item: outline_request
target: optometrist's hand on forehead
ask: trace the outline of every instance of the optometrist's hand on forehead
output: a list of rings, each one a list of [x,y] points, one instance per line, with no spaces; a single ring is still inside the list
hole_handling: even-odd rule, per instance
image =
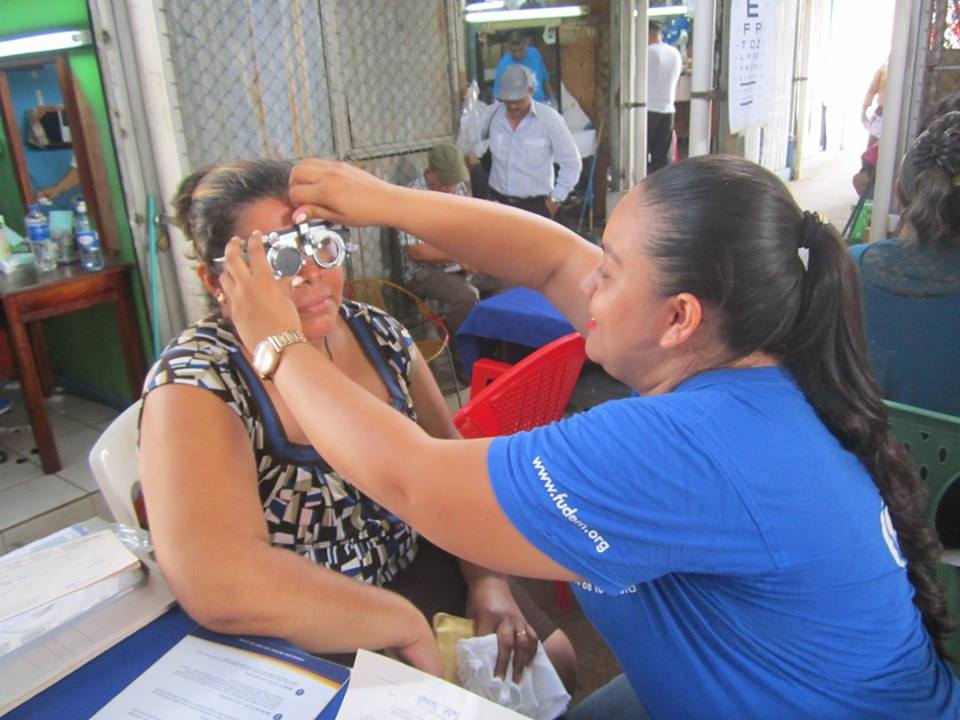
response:
[[[230,240],[225,249],[224,271],[220,276],[219,281],[230,307],[230,318],[244,345],[251,351],[257,343],[269,336],[288,331],[301,330],[301,320],[291,296],[291,280],[287,278],[277,280],[266,258],[266,252],[260,232],[254,232],[247,242],[235,237]],[[243,255],[246,246],[246,259]]]
[[[355,227],[383,224],[391,205],[390,197],[401,189],[347,163],[314,159],[306,159],[297,164],[291,173],[289,197],[295,208],[293,215],[295,221],[302,215],[312,218],[318,218]]]

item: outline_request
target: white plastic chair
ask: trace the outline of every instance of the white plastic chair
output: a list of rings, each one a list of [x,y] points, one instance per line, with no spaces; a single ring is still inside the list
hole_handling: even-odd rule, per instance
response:
[[[133,501],[133,488],[138,479],[138,421],[142,400],[139,399],[118,416],[103,432],[90,451],[89,462],[104,499],[112,513],[116,522],[134,527],[139,527]]]

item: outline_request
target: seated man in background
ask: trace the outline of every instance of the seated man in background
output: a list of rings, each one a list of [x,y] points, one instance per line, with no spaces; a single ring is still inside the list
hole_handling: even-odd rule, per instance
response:
[[[463,269],[451,256],[411,235],[401,231],[399,235],[400,243],[404,248],[407,261],[404,266],[403,281],[408,288],[423,298],[436,300],[442,304],[442,318],[453,335],[479,299],[478,289],[469,282]],[[441,144],[430,148],[427,169],[407,187],[415,189],[430,190],[468,196],[469,174],[459,148],[451,144]]]
[[[470,311],[479,299],[507,290],[509,285],[492,276],[482,273],[470,273],[447,254],[409,234],[401,231],[399,235],[400,244],[405,248],[406,258],[403,273],[403,282],[412,291],[424,298],[436,300],[443,305],[442,317],[451,334],[455,334]],[[429,190],[469,196],[470,175],[460,149],[452,144],[439,144],[430,149],[427,170],[407,186],[414,189]]]

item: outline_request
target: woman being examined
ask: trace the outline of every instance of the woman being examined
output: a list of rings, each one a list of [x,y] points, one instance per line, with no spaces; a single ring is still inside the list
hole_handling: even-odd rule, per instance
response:
[[[902,161],[899,181],[904,227],[903,237],[854,246],[850,250],[858,266],[864,289],[864,309],[869,358],[886,399],[960,416],[960,112],[955,111],[939,116],[915,141]]]
[[[497,439],[437,439],[352,386],[323,352],[303,342],[285,348],[273,376],[274,386],[313,445],[364,491],[451,553],[512,574],[574,581],[580,604],[619,658],[626,675],[573,711],[572,718],[639,718],[645,706],[653,718],[921,718],[960,716],[960,689],[940,650],[949,623],[933,567],[941,546],[925,520],[924,495],[901,447],[887,436],[885,407],[866,361],[855,268],[835,229],[799,209],[777,176],[743,159],[710,155],[674,164],[648,177],[621,200],[606,225],[601,249],[559,225],[502,205],[391,186],[349,165],[315,160],[302,161],[292,173],[290,197],[301,212],[352,225],[390,225],[414,234],[485,272],[544,292],[587,338],[587,355],[637,391],[637,397],[614,400],[550,426]],[[248,347],[301,325],[287,284],[273,280],[258,246],[237,238],[228,244],[222,282],[239,335]]]
[[[146,378],[140,442],[141,479],[157,558],[180,604],[200,623],[219,632],[279,636],[315,653],[345,653],[366,649],[394,649],[405,661],[430,672],[439,672],[439,655],[428,621],[437,610],[474,618],[478,634],[497,633],[500,645],[497,669],[501,677],[512,654],[516,678],[533,657],[540,637],[563,679],[572,683],[573,651],[565,635],[555,630],[518,587],[512,593],[506,577],[464,562],[461,574],[454,559],[421,540],[411,527],[357,489],[313,448],[287,402],[236,337],[231,308],[218,284],[227,239],[283,230],[292,225],[288,186],[291,164],[272,160],[224,164],[197,172],[184,180],[175,199],[176,219],[199,256],[198,274],[214,302],[212,315],[186,328],[165,350]],[[320,266],[309,256],[292,280],[291,305],[302,338],[342,371],[337,378],[433,437],[456,438],[444,400],[429,369],[406,330],[392,317],[370,306],[343,299],[342,246]],[[312,394],[315,379],[307,379],[299,392]],[[368,425],[361,433],[374,438],[380,430]],[[449,483],[459,485],[457,473],[449,472]]]

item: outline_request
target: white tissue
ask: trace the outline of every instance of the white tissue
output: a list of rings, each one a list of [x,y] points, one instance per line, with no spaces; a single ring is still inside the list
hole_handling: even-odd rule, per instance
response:
[[[493,634],[461,640],[456,644],[458,675],[462,687],[489,700],[536,720],[554,720],[564,713],[571,698],[546,654],[543,645],[539,644],[533,663],[524,670],[519,684],[513,682],[513,658],[508,665],[505,679],[494,677],[494,670],[498,649],[497,636]]]

